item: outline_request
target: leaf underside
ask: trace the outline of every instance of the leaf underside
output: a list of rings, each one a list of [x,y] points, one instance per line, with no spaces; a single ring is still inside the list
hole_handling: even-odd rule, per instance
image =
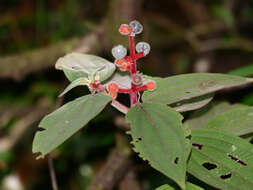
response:
[[[192,131],[192,141],[193,147],[187,170],[193,175],[208,184],[223,190],[250,190],[253,186],[253,146],[243,139],[221,131],[214,131],[205,129],[201,129]]]
[[[150,163],[150,165],[167,176],[172,179],[183,189],[185,189],[185,183],[186,161],[190,150],[188,141],[185,137],[185,132],[183,127],[182,122],[183,117],[177,112],[171,108],[165,105],[154,103],[144,103],[140,105],[137,105],[129,110],[126,117],[127,122],[129,122],[131,126],[131,129],[129,133],[132,137],[133,141],[134,149],[139,155],[142,158]]]
[[[56,69],[63,70],[67,78],[71,81],[73,81],[77,79],[82,77],[87,79],[89,75],[93,75],[97,74],[100,78],[100,81],[103,81],[107,79],[113,74],[116,69],[115,65],[112,63],[100,57],[92,55],[87,54],[75,53],[71,53],[57,60],[56,65],[55,64]]]
[[[94,95],[88,95],[80,97],[64,105],[55,111],[43,118],[39,125],[40,128],[45,130],[39,131],[35,134],[33,145],[33,153],[41,152],[41,155],[37,158],[43,157],[50,152],[60,145],[80,129],[83,127],[92,119],[103,110],[106,105],[111,101],[110,97],[103,94],[96,94]]]
[[[178,102],[180,103],[171,104],[170,106],[176,110],[176,111],[181,112],[185,112],[195,110],[201,108],[211,102],[215,94],[211,93],[209,94],[208,94],[194,98],[188,100],[182,101]]]
[[[170,104],[177,103],[181,101],[204,95],[210,93],[216,92],[216,91],[228,88],[236,87],[248,84],[253,82],[252,79],[235,76],[223,74],[207,73],[194,73],[192,74],[185,74],[164,78],[154,78],[157,85],[157,89],[151,92],[145,91],[142,97],[143,102],[157,102],[165,104]]]

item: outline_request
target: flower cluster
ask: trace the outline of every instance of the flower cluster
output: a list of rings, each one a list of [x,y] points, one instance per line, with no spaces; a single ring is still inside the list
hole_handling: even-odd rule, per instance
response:
[[[126,71],[130,72],[132,80],[132,84],[130,89],[120,89],[117,84],[118,83],[112,82],[114,83],[109,83],[107,88],[109,92],[109,93],[113,98],[117,98],[117,93],[129,93],[131,97],[131,101],[132,103],[136,103],[137,99],[137,94],[139,91],[148,90],[153,91],[156,87],[155,82],[153,81],[149,81],[144,84],[143,85],[143,81],[142,77],[138,74],[136,63],[137,60],[149,54],[150,50],[150,46],[148,43],[144,42],[140,42],[135,46],[134,42],[134,38],[136,34],[140,34],[143,30],[143,26],[137,21],[132,21],[129,25],[125,24],[122,24],[119,29],[119,32],[123,35],[128,35],[129,39],[130,49],[130,56],[127,56],[127,50],[124,46],[120,45],[116,46],[112,49],[112,55],[114,56],[115,60],[115,65],[122,71]]]
[[[152,91],[155,90],[156,86],[155,82],[151,80],[145,82],[142,77],[137,70],[136,61],[150,53],[150,45],[145,42],[138,42],[135,47],[134,39],[135,35],[141,33],[144,27],[137,21],[133,21],[128,24],[122,24],[119,29],[119,32],[123,35],[127,35],[129,39],[130,50],[130,54],[131,55],[127,56],[127,49],[122,45],[115,46],[112,50],[112,54],[115,59],[114,64],[122,71],[128,71],[131,75],[132,81],[131,88],[127,89],[120,89],[116,82],[112,82],[107,85],[107,89],[111,97],[116,98],[118,93],[126,93],[130,94],[131,104],[135,104],[138,99],[138,92],[146,90]]]

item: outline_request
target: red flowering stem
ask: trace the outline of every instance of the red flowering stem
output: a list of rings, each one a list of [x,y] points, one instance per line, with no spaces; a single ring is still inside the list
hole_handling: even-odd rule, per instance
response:
[[[129,36],[130,49],[131,65],[131,74],[136,74],[136,69],[137,71],[136,65],[135,50],[135,46],[134,37],[130,35]]]
[[[137,70],[136,63],[135,46],[134,37],[130,35],[129,35],[130,51],[131,62],[131,66],[130,70],[132,78],[133,80],[133,76],[136,74]],[[130,93],[130,97],[131,107],[135,104],[137,103],[138,99],[136,90],[136,86],[133,83],[131,84],[132,88],[132,92]]]

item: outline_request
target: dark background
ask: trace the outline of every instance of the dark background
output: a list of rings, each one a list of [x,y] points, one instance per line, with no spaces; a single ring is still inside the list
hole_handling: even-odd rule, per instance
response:
[[[253,61],[253,0],[247,0],[155,0],[27,0],[0,0],[0,185],[0,189],[7,190],[52,190],[47,159],[35,160],[36,156],[32,154],[31,147],[33,137],[39,122],[44,115],[51,112],[62,104],[88,92],[87,88],[79,87],[73,90],[62,99],[57,99],[58,95],[68,83],[63,73],[54,69],[55,60],[69,52],[78,51],[99,55],[113,62],[111,48],[115,45],[121,44],[128,45],[127,38],[122,36],[117,32],[121,23],[128,23],[132,20],[139,20],[144,26],[144,33],[137,36],[136,40],[150,43],[152,52],[146,57],[138,62],[138,67],[143,73],[151,75],[164,77],[170,75],[195,72],[214,72],[225,73],[243,66],[251,65]],[[122,146],[129,150],[129,140],[120,129],[125,126],[122,115],[113,108],[108,107],[102,113],[89,123],[87,127],[76,134],[51,154],[54,161],[58,182],[60,190],[73,190],[86,189],[101,168],[105,168],[105,164],[108,157],[113,156],[118,158],[112,161],[117,170],[114,174],[110,173],[113,169],[109,168],[108,175],[115,175],[111,183],[115,185],[115,189],[126,190],[152,189],[165,183],[171,183],[167,178],[150,168],[148,164],[139,159],[135,154],[121,155]],[[251,87],[241,91],[236,91],[230,94],[218,95],[218,99],[228,98],[232,102],[241,102],[249,105],[253,105],[253,95]],[[197,181],[193,177],[189,176],[190,181]],[[204,184],[198,183],[202,186],[211,189]],[[119,97],[123,99],[128,97]]]

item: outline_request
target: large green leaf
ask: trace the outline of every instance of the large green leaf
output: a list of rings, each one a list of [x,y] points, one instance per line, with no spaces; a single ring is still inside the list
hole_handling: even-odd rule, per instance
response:
[[[189,182],[187,182],[186,185],[186,190],[204,190],[204,189],[196,185]],[[168,185],[168,184],[164,184],[166,185],[163,185],[155,189],[156,190],[177,190],[173,187]]]
[[[200,129],[192,131],[192,141],[193,147],[190,159],[188,165],[188,171],[193,175],[206,183],[223,190],[247,190],[252,189],[253,185],[253,146],[243,139],[221,131],[216,131],[204,129]]]
[[[187,160],[190,150],[188,141],[185,136],[186,136],[186,132],[183,127],[182,122],[183,117],[177,112],[171,108],[165,105],[154,103],[144,103],[140,105],[137,105],[129,110],[126,117],[127,122],[129,122],[131,126],[131,129],[129,133],[133,139],[132,143],[134,146],[134,150],[139,153],[139,156],[145,160],[149,161],[150,165],[167,176],[172,179],[183,189],[185,189],[186,159]]]
[[[210,104],[200,109],[195,111],[189,115],[189,117],[185,122],[191,130],[197,129],[204,128],[208,122],[209,122],[214,118],[219,115],[232,109],[236,109],[248,107],[247,105],[239,104],[231,104],[227,102],[211,102]]]
[[[73,81],[77,79],[82,77],[87,79],[89,75],[93,75],[97,74],[100,78],[100,81],[103,81],[109,78],[114,72],[116,68],[114,64],[100,57],[92,55],[77,53],[71,53],[59,59],[58,60],[55,66],[57,68],[55,69],[63,70],[67,78],[71,81]]]
[[[157,85],[157,89],[151,92],[145,91],[141,99],[145,102],[157,102],[165,104],[170,104],[179,102],[185,100],[200,96],[217,91],[223,89],[241,86],[253,82],[253,79],[246,78],[235,76],[223,74],[205,73],[196,73],[192,74],[185,74],[164,78],[155,79]]]
[[[41,152],[41,157],[43,157],[61,144],[89,122],[93,118],[102,111],[107,104],[111,101],[111,97],[101,94],[94,95],[88,95],[78,98],[73,101],[69,102],[58,109],[52,113],[43,118],[39,125],[40,128],[45,129],[37,132],[34,138],[33,145],[33,153]]]
[[[247,107],[233,109],[229,111],[223,113],[215,117],[215,118],[208,122],[205,128],[207,128],[215,130],[222,130],[238,136],[244,135],[253,132],[253,107],[249,107],[245,106]]]

